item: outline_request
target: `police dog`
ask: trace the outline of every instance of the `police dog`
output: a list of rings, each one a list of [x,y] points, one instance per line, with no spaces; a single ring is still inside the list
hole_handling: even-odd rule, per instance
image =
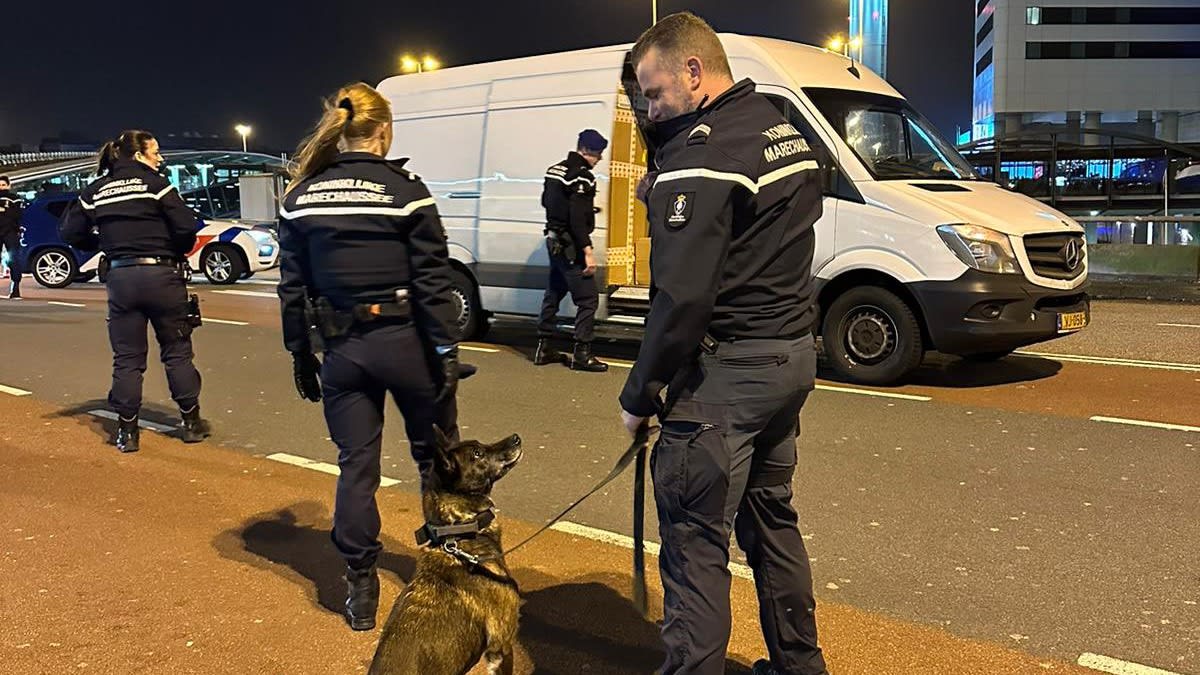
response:
[[[499,521],[495,520],[490,494],[493,484],[507,474],[522,457],[520,438],[515,435],[490,445],[470,440],[453,445],[438,428],[434,465],[422,489],[423,513],[431,540],[422,552],[413,577],[396,602],[384,626],[369,675],[457,675],[466,673],[484,657],[490,675],[512,674],[514,645],[518,624],[519,598],[517,586],[504,561]],[[447,526],[465,525],[472,530],[471,522],[480,525],[479,531],[445,536]],[[459,527],[448,532],[462,532]]]

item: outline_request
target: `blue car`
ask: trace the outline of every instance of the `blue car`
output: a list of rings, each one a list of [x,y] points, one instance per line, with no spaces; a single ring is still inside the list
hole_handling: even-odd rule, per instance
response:
[[[49,288],[63,288],[75,281],[86,281],[95,276],[95,271],[80,273],[81,267],[93,257],[94,253],[80,252],[62,241],[58,232],[59,221],[68,207],[78,196],[74,193],[46,193],[25,206],[22,221],[22,233],[20,255],[24,271],[33,276],[38,283]]]
[[[21,259],[25,269],[40,285],[50,288],[63,288],[77,281],[88,281],[96,276],[102,254],[79,251],[63,242],[57,229],[65,210],[78,198],[75,192],[42,193],[26,206],[22,219]],[[190,269],[202,271],[210,283],[222,285],[232,283],[278,265],[278,240],[270,230],[227,221],[214,220],[208,222],[200,221],[196,245],[187,257]]]

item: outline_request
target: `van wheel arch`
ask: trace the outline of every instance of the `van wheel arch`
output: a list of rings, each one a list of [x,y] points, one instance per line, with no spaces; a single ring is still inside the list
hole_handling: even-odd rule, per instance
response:
[[[900,282],[887,274],[871,270],[858,270],[841,275],[828,283],[818,293],[817,333],[822,336],[824,352],[830,365],[839,376],[852,381],[870,385],[888,385],[901,380],[919,365],[926,350],[933,348],[928,327],[919,303],[911,292]],[[861,323],[867,337],[856,328]],[[872,348],[863,350],[864,342]]]

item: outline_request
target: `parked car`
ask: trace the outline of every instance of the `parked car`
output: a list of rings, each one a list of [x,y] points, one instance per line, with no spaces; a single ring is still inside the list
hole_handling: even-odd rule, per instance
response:
[[[62,288],[78,281],[88,281],[96,276],[103,254],[79,251],[63,242],[58,231],[60,219],[68,207],[78,197],[73,192],[43,194],[26,207],[22,221],[21,258],[27,271],[41,285],[50,288]],[[268,229],[222,220],[200,221],[195,246],[186,258],[190,269],[201,271],[211,283],[221,285],[231,284],[278,265],[279,246],[276,236]]]

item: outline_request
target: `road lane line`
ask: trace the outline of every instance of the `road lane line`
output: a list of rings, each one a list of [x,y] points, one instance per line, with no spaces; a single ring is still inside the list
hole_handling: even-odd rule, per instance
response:
[[[138,420],[138,427],[163,434],[170,434],[176,431],[176,428],[140,419]],[[98,417],[115,421],[119,421],[119,417],[115,412],[107,410],[91,410],[88,414]]]
[[[1085,652],[1077,659],[1077,665],[1087,668],[1115,675],[1181,675],[1174,672],[1130,662],[1092,653]]]
[[[1121,418],[1101,416],[1094,416],[1090,418],[1091,421],[1161,429],[1178,431],[1195,432],[1200,432],[1200,427],[1149,421]]]
[[[336,476],[340,476],[340,468],[336,465],[286,453],[275,453],[265,457],[271,460]],[[401,481],[381,475],[380,482],[380,487],[388,487],[398,485]]]
[[[599,542],[631,550],[635,549],[632,537],[568,521],[561,521],[552,525],[550,529],[566,534],[577,536]],[[728,568],[733,576],[753,581],[753,571],[746,565],[735,562],[730,562]],[[658,556],[660,552],[660,544],[652,541],[644,541],[644,550],[651,555]]]
[[[278,295],[275,293],[270,293],[255,291],[229,290],[214,290],[213,293],[252,297],[256,297],[278,299]]]
[[[1063,361],[1101,365],[1108,365],[1188,372],[1200,372],[1200,364],[1179,363],[1137,360],[1105,357],[1096,357],[1079,355],[1024,351],[1013,352],[1019,356],[1054,359]]]
[[[486,353],[498,353],[502,350],[492,348],[481,347],[469,345],[460,345],[460,350],[472,351]]]
[[[246,322],[202,317],[202,321],[208,323],[214,323],[227,325],[242,326],[250,325]]]
[[[52,305],[77,308],[83,308],[87,306],[85,304],[75,303],[56,301],[47,301],[47,304]]]
[[[1157,323],[1156,326],[1163,327],[1195,328],[1200,329],[1200,324],[1171,323]]]
[[[928,402],[933,399],[927,396],[893,393],[847,387],[839,387],[817,384],[816,389],[822,391],[828,391],[870,396],[893,399],[905,400],[921,402]]]
[[[26,396],[31,395],[32,392],[0,384],[0,392],[14,396]]]

